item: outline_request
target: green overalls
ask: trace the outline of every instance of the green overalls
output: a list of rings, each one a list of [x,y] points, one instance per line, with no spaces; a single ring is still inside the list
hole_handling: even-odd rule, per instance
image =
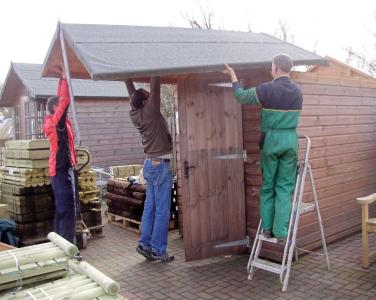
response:
[[[291,210],[291,202],[296,180],[296,173],[298,150],[298,141],[296,129],[302,107],[303,98],[300,89],[296,84],[292,82],[288,76],[283,76],[277,78],[270,82],[261,84],[254,88],[243,90],[237,82],[233,83],[234,93],[237,100],[243,104],[262,104],[260,125],[262,133],[260,139],[260,158],[262,174],[262,185],[260,191],[260,214],[262,221],[262,228],[266,230],[271,230],[276,238],[283,238],[287,237],[289,219]]]

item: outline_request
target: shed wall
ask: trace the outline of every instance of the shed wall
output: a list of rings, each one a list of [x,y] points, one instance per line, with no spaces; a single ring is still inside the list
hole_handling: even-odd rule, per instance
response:
[[[106,168],[111,166],[142,163],[145,157],[143,150],[141,139],[138,132],[134,127],[129,117],[130,106],[128,100],[123,99],[112,100],[108,99],[102,100],[92,99],[76,99],[77,113],[81,135],[82,145],[88,147],[92,156],[92,164],[97,167],[101,167]]]
[[[354,199],[375,192],[376,158],[376,88],[362,88],[355,86],[343,86],[339,84],[325,84],[323,79],[319,85],[303,76],[296,76],[295,81],[300,83],[304,95],[303,110],[298,129],[299,133],[309,136],[312,140],[311,162],[327,241],[331,242],[360,230],[361,214],[359,206]],[[258,194],[261,183],[261,174],[259,166],[259,154],[257,142],[258,136],[258,120],[259,108],[252,106],[243,106],[243,123],[244,145],[248,152],[249,158],[245,168],[247,217],[247,230],[250,235],[254,236],[259,220],[258,207]],[[302,217],[298,234],[298,241],[299,245],[313,248],[319,245],[319,233],[314,212]],[[309,201],[313,198],[307,184],[305,201]]]

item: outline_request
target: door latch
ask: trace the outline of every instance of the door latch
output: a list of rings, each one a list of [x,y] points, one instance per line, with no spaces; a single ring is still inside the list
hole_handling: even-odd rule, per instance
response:
[[[187,180],[189,177],[189,169],[194,168],[196,167],[194,166],[190,166],[188,161],[186,159],[183,164],[184,166],[184,176]]]

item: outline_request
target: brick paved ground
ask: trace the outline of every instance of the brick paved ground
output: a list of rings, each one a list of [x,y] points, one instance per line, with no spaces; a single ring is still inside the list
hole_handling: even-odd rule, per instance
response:
[[[170,251],[176,258],[174,262],[166,264],[145,261],[135,250],[138,234],[129,231],[113,225],[105,225],[105,237],[90,242],[88,248],[82,252],[84,259],[91,263],[121,284],[121,295],[133,299],[282,299],[376,299],[376,262],[367,270],[362,269],[360,263],[360,233],[328,246],[332,265],[332,273],[326,270],[322,258],[311,255],[303,257],[299,262],[293,265],[288,292],[280,292],[280,284],[276,275],[267,273],[261,270],[257,271],[252,281],[247,280],[246,267],[248,255],[215,258],[191,263],[184,262],[183,240],[179,237],[177,232],[171,233],[169,241]],[[376,246],[376,234],[370,238],[370,245]]]

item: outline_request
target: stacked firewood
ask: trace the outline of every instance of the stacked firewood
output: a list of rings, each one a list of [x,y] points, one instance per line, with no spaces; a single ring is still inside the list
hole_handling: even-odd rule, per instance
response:
[[[112,222],[118,219],[115,217],[121,217],[126,218],[128,222],[136,221],[137,224],[141,221],[147,190],[147,185],[142,183],[136,183],[143,181],[142,176],[137,176],[141,169],[140,165],[132,165],[128,166],[123,166],[113,167],[113,173],[119,175],[126,175],[126,178],[117,178],[107,181],[107,193],[104,195],[107,202],[108,212],[110,215]],[[178,227],[178,213],[177,184],[175,179],[171,191],[172,194],[171,199],[170,224],[168,228],[173,229]]]
[[[145,201],[146,197],[146,185],[142,184],[133,184],[124,179],[119,179],[109,180],[107,184],[107,192],[105,196],[107,202],[108,208],[108,212],[116,215],[129,218],[133,220],[140,221],[141,219]]]
[[[14,140],[5,142],[4,161],[4,165],[0,167],[1,202],[8,205],[10,219],[13,219],[16,223],[16,235],[19,237],[21,245],[28,245],[46,237],[47,233],[52,231],[53,220],[54,216],[54,198],[50,183],[48,164],[49,152],[49,142],[46,140]]]

